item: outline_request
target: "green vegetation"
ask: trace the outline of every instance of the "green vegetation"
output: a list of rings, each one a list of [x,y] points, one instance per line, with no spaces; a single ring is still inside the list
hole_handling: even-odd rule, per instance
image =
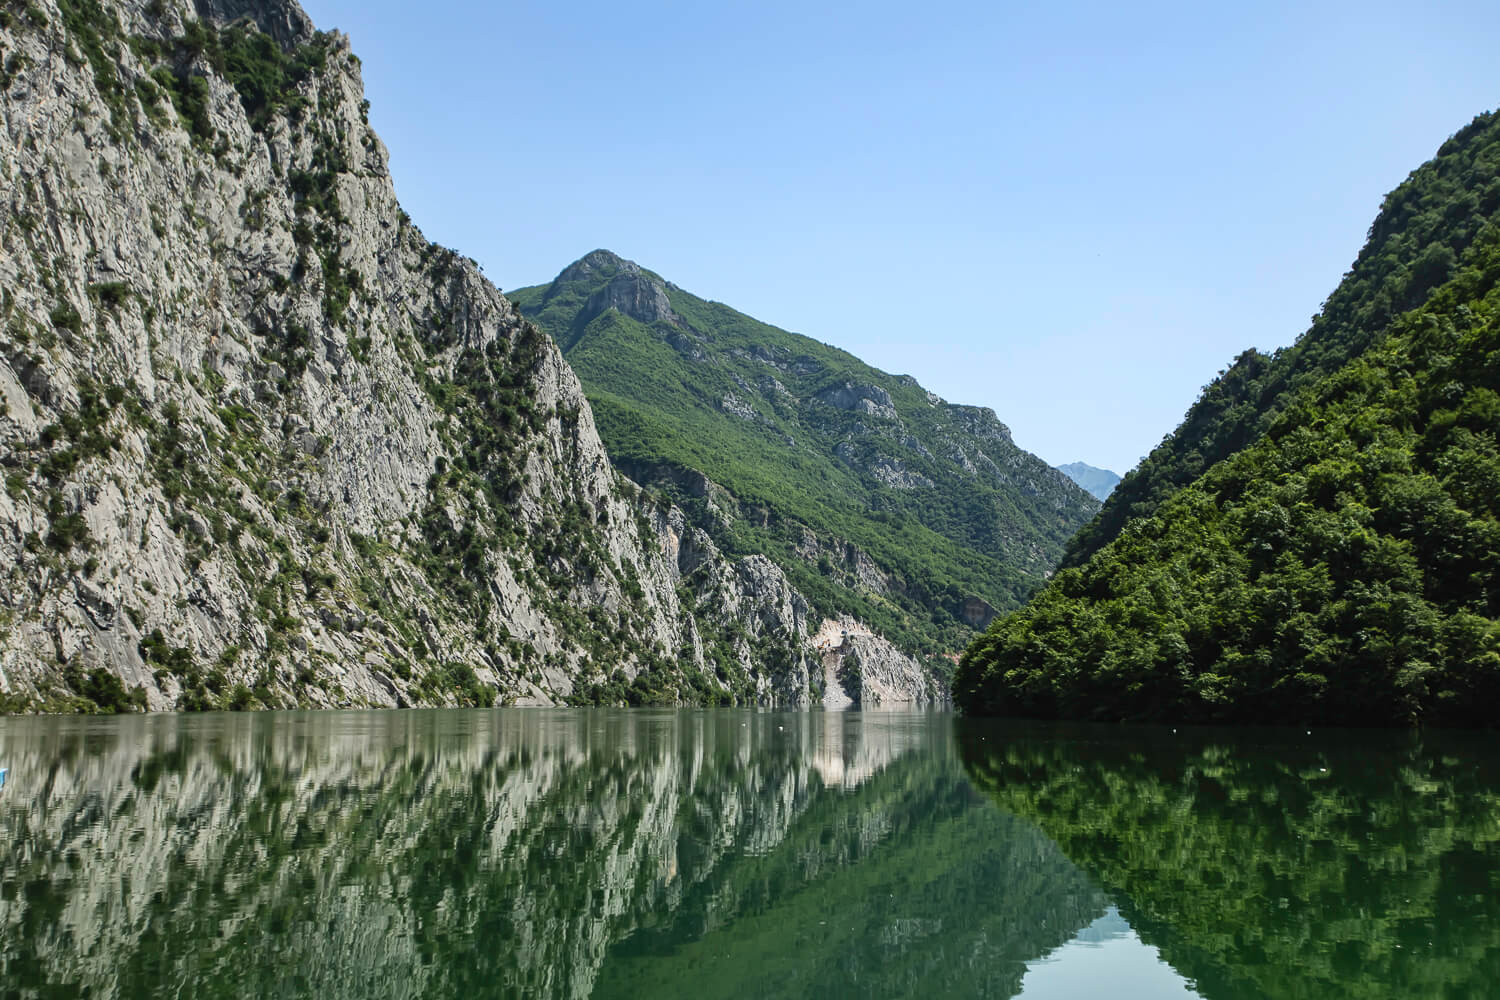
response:
[[[1422,304],[1431,293],[1449,279],[1479,234],[1500,220],[1500,113],[1480,115],[1443,145],[1435,158],[1417,169],[1386,198],[1354,265],[1294,346],[1270,356],[1247,350],[1207,388],[1178,428],[1118,485],[1098,516],[1070,541],[1063,566],[1078,567],[1116,536],[1131,519],[1146,516],[1212,466],[1257,439],[1301,391],[1354,358],[1378,340],[1395,317]]]
[[[847,611],[907,648],[932,657],[961,648],[973,633],[960,617],[965,600],[976,595],[998,608],[1015,608],[1062,552],[1062,545],[1092,511],[1094,504],[1045,464],[1018,449],[989,411],[938,403],[911,378],[888,375],[833,347],[759,322],[721,304],[699,299],[604,251],[597,251],[565,270],[553,284],[510,292],[511,300],[557,340],[584,384],[600,433],[617,468],[674,501],[732,557],[762,552],[778,563],[819,612]],[[1035,489],[1014,485],[1025,478]]]
[[[95,84],[111,115],[110,132],[115,139],[123,137],[127,116],[126,92],[118,71],[120,44],[123,36],[117,17],[103,8],[96,0],[58,0],[64,28],[69,36],[78,46],[93,72]],[[42,16],[39,23],[46,23]]]
[[[1490,997],[1500,979],[1500,925],[1493,888],[1500,880],[1500,777],[1493,746],[1475,734],[1344,733],[1307,738],[1301,730],[1176,730],[961,720],[959,744],[970,778],[997,806],[1032,821],[1115,900],[1133,928],[1210,1000],[1445,1000]]]
[[[311,42],[286,51],[268,35],[241,23],[221,31],[203,19],[185,20],[182,36],[166,41],[142,36],[126,37],[117,16],[95,0],[59,0],[63,29],[91,68],[96,86],[110,115],[108,128],[114,140],[125,141],[133,121],[132,95],[149,116],[158,115],[158,95],[165,93],[185,128],[205,147],[216,139],[209,112],[210,93],[203,66],[221,75],[236,88],[253,128],[263,132],[274,117],[283,114],[298,119],[308,104],[297,88],[326,65],[326,36],[320,33]],[[126,78],[121,69],[126,44],[151,68],[150,81]],[[19,64],[6,63],[4,71],[7,78],[19,70]],[[32,22],[44,26],[45,20],[38,8]]]
[[[1473,237],[1446,284],[1420,295],[1425,304],[1397,318],[1378,345],[1282,402],[1260,437],[1128,525],[1081,568],[1062,569],[1025,609],[996,624],[967,651],[954,682],[955,699],[967,712],[1101,719],[1269,721],[1365,725],[1495,726],[1493,706],[1500,697],[1500,269],[1500,224],[1491,223]]]
[[[297,122],[309,104],[299,92],[302,85],[326,66],[328,37],[319,32],[311,42],[285,50],[271,37],[247,25],[238,24],[221,31],[202,19],[185,22],[182,35],[165,43],[145,38],[132,38],[132,45],[144,61],[159,63],[152,71],[152,79],[167,93],[184,126],[200,143],[209,144],[216,138],[208,113],[209,90],[199,60],[234,86],[253,129],[263,133],[276,116],[285,115]],[[85,0],[71,0],[83,6],[93,6]]]
[[[70,687],[79,692],[82,698],[92,703],[95,711],[105,714],[132,713],[145,710],[147,703],[146,692],[138,686],[127,691],[119,677],[109,669],[101,667],[92,669],[85,675],[79,667],[69,667],[67,679]]]

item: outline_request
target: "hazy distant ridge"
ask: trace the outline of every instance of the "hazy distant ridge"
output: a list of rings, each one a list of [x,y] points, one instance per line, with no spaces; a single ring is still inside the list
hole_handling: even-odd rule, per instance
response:
[[[1082,462],[1074,462],[1056,467],[1081,487],[1101,501],[1106,500],[1122,478],[1111,470],[1098,468]]]

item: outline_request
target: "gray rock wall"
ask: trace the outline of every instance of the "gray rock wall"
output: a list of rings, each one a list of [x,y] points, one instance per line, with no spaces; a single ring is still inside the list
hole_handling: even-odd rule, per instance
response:
[[[397,204],[383,145],[367,123],[359,63],[340,34],[318,34],[291,0],[200,0],[196,7],[125,0],[44,0],[0,26],[7,85],[0,94],[0,286],[0,467],[0,708],[14,710],[139,704],[151,708],[394,705],[725,697],[796,705],[814,700],[806,601],[766,559],[729,560],[685,530],[682,518],[612,470],[577,379],[551,340],[522,320],[471,260],[426,241]],[[290,82],[268,107],[248,107],[224,52],[260,30],[272,34]]]

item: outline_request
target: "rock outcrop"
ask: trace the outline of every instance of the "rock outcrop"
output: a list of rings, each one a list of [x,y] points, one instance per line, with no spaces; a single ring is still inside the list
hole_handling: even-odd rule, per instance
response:
[[[596,250],[573,264],[566,271],[568,283],[591,282],[603,277],[608,282],[591,294],[583,308],[584,315],[591,318],[612,309],[641,322],[650,323],[660,322],[675,327],[683,326],[683,321],[672,311],[665,283],[633,262],[624,260],[607,251]]]
[[[0,466],[0,709],[154,708],[739,700],[807,704],[810,645],[800,600],[776,566],[683,543],[683,517],[614,470],[578,381],[554,343],[522,318],[469,259],[426,241],[397,204],[382,143],[368,125],[358,62],[343,35],[318,33],[293,0],[42,0],[0,22],[5,71],[0,126],[9,149],[0,176],[0,397]],[[656,293],[623,275],[605,297],[669,322]]]
[[[820,658],[823,675],[823,705],[828,708],[925,708],[945,706],[948,702],[948,691],[916,658],[906,654],[863,624],[845,615],[837,619],[824,619],[813,640]]]
[[[899,418],[889,393],[883,388],[872,385],[855,385],[849,381],[828,388],[817,394],[817,399],[837,409],[892,420]]]

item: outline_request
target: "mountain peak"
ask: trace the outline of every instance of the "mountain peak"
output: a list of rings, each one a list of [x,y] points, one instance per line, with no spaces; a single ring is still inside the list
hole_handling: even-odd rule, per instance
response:
[[[683,326],[682,322],[671,307],[666,283],[654,274],[608,250],[596,249],[565,268],[552,283],[546,295],[549,299],[565,290],[577,290],[588,296],[582,315],[584,323],[611,309],[643,323],[664,323],[671,326]]]
[[[628,270],[614,256],[598,251],[572,265],[551,285],[510,291],[519,311],[556,339],[590,395],[597,426],[621,472],[678,503],[686,518],[723,553],[768,558],[808,597],[818,618],[847,615],[873,626],[908,656],[915,654],[943,673],[948,666],[935,657],[1037,588],[1070,535],[1097,510],[1097,502],[1034,455],[1021,451],[991,408],[944,403],[909,376],[890,375],[829,344],[771,326],[719,302],[706,300],[644,268]],[[675,323],[638,322],[669,303]]]
[[[592,251],[563,269],[553,281],[554,286],[570,284],[580,281],[592,281],[602,277],[610,277],[621,272],[637,274],[643,270],[634,262],[621,257],[609,250],[601,248]]]

